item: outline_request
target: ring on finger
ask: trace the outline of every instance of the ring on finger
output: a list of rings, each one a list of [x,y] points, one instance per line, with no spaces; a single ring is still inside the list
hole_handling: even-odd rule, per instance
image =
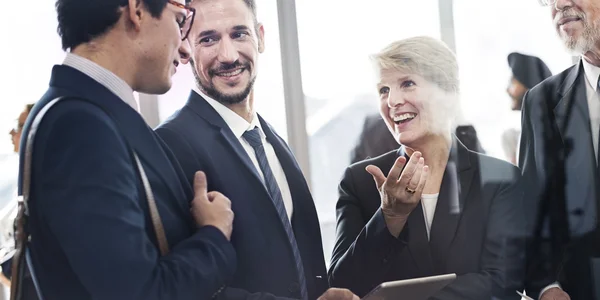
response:
[[[407,192],[411,194],[414,194],[416,191],[412,189],[411,189],[408,187],[405,188],[406,192]]]

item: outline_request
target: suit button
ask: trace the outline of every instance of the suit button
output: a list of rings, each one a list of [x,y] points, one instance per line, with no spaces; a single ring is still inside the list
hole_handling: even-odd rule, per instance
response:
[[[298,294],[300,290],[300,287],[298,283],[294,282],[289,285],[288,291],[293,294]]]

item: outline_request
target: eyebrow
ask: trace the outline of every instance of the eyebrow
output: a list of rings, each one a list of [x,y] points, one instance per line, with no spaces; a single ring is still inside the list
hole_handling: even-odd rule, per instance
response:
[[[215,30],[206,30],[208,31],[203,31],[197,36],[200,38],[208,36],[215,35],[217,34],[217,31]]]
[[[245,30],[249,30],[249,27],[245,25],[237,25],[233,27],[233,30],[238,31]]]

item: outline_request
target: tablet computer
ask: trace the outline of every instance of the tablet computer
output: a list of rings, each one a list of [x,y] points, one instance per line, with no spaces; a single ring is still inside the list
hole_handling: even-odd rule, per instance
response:
[[[426,300],[455,279],[456,277],[455,273],[442,275],[409,279],[383,283],[376,287],[368,294],[361,299],[365,300],[376,300],[399,299],[422,300]]]

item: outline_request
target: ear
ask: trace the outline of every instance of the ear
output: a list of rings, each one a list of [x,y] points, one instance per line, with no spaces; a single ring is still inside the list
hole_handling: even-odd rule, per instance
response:
[[[262,23],[258,23],[256,27],[257,27],[258,45],[259,54],[264,52],[265,45],[264,42],[264,27]]]
[[[142,20],[142,18],[146,16],[144,15],[146,12],[143,8],[142,1],[140,0],[128,0],[128,4],[127,9],[123,12],[126,13],[126,17],[128,18],[127,23],[130,23],[136,31],[140,31]]]

